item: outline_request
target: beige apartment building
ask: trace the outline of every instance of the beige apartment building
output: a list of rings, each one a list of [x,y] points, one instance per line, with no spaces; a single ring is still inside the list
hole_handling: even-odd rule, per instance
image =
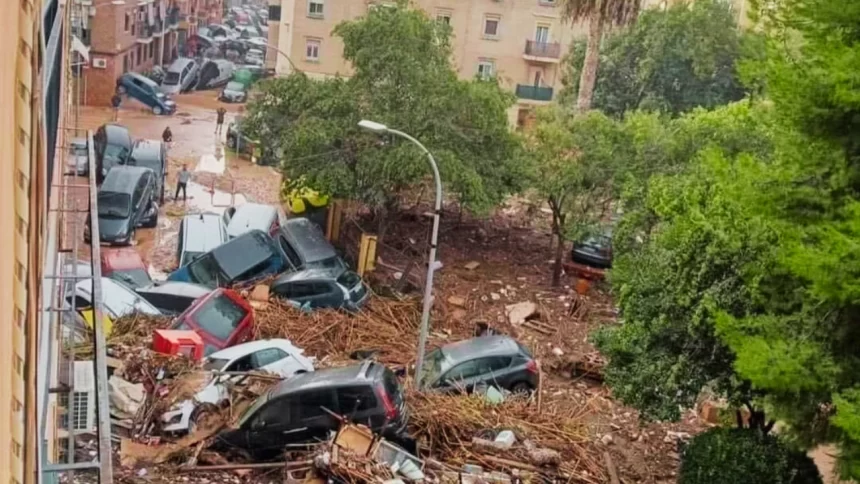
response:
[[[461,78],[467,79],[476,76],[496,76],[503,86],[516,94],[518,103],[508,112],[512,124],[522,125],[534,106],[547,104],[556,97],[561,86],[561,62],[573,40],[586,34],[585,27],[564,22],[561,17],[560,0],[416,0],[415,4],[427,12],[432,18],[450,25],[452,29],[453,63]],[[270,0],[269,41],[289,56],[298,69],[313,77],[350,76],[350,66],[342,57],[343,44],[330,33],[338,23],[364,15],[376,2],[369,0]],[[266,58],[279,75],[287,75],[291,70],[290,62],[283,56],[271,51]]]

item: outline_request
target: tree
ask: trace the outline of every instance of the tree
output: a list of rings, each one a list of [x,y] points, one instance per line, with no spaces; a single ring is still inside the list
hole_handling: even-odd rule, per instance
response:
[[[626,146],[623,131],[618,123],[595,111],[583,114],[571,114],[556,107],[539,111],[536,126],[529,132],[526,144],[527,155],[534,171],[534,190],[547,202],[552,213],[552,232],[557,241],[552,283],[556,287],[560,282],[565,241],[569,239],[579,240],[590,232],[608,214],[615,190],[614,179],[618,170],[617,161],[628,157],[619,156],[619,150]]]
[[[591,109],[592,101],[600,57],[600,45],[602,41],[604,26],[609,25],[626,25],[635,21],[639,11],[641,0],[563,0],[563,17],[573,22],[589,19],[589,25],[587,43],[583,64],[576,107],[581,112]]]
[[[678,482],[682,484],[734,484],[744,482],[763,484],[822,484],[822,479],[813,461],[805,454],[792,448],[773,436],[754,429],[714,428],[694,437],[684,449],[681,458],[681,466]]]
[[[430,173],[425,156],[411,144],[394,137],[383,138],[361,131],[356,124],[362,119],[370,119],[409,133],[423,142],[434,154],[447,189],[456,193],[462,203],[477,211],[485,210],[499,202],[505,195],[519,190],[525,181],[524,167],[517,162],[518,141],[508,128],[506,111],[514,100],[513,95],[502,90],[495,81],[460,81],[450,63],[449,27],[428,18],[426,14],[402,3],[388,8],[371,9],[364,17],[338,25],[333,32],[344,41],[344,56],[352,65],[354,73],[349,79],[312,80],[300,73],[266,82],[261,87],[261,96],[249,104],[249,129],[264,136],[282,152],[282,171],[287,179],[303,178],[311,186],[334,196],[361,201],[378,213],[380,237],[384,234],[386,214],[397,206],[399,192],[427,180]]]
[[[742,41],[745,34],[738,30],[730,3],[720,0],[704,0],[691,3],[678,3],[665,10],[653,9],[644,11],[634,25],[610,36],[600,49],[601,64],[594,90],[592,106],[618,118],[625,113],[640,109],[660,111],[674,116],[697,107],[711,108],[741,99],[745,92],[736,72],[735,64],[743,52]],[[584,59],[583,48],[574,48],[564,62],[562,101],[576,95],[580,84]]]

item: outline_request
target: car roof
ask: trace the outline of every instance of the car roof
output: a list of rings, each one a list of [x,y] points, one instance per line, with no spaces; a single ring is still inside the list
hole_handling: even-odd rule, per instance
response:
[[[269,205],[248,202],[237,207],[227,226],[228,235],[232,237],[238,237],[249,230],[258,229],[267,233],[272,222],[277,216],[277,208],[273,206]]]
[[[106,277],[102,277],[100,282],[103,304],[120,315],[129,313],[135,309],[134,303],[137,302],[137,309],[142,310],[147,314],[156,315],[162,314],[159,310],[143,299],[127,286],[117,281]],[[92,300],[92,279],[86,279],[76,283],[76,292],[82,293]]]
[[[233,346],[210,354],[208,358],[213,359],[219,359],[232,360],[260,350],[271,348],[278,348],[292,355],[303,354],[304,350],[297,347],[289,340],[285,339],[269,339],[265,340],[260,340],[252,341]]]
[[[449,344],[442,347],[442,351],[453,364],[478,357],[497,356],[504,356],[519,352],[519,347],[515,340],[507,336],[499,335],[485,336],[473,338]]]
[[[178,281],[167,281],[138,289],[137,292],[144,292],[150,294],[170,294],[197,299],[210,293],[212,290],[205,286],[193,283]]]
[[[98,192],[132,193],[140,177],[147,171],[152,171],[148,168],[124,165],[118,165],[109,170]]]
[[[283,283],[304,280],[317,280],[321,279],[330,280],[336,280],[337,278],[343,270],[315,268],[298,271],[285,273],[272,282],[272,287],[273,286]]]
[[[185,241],[184,249],[188,250],[189,241],[196,246],[192,248],[194,252],[208,252],[222,244],[224,242],[221,230],[223,223],[223,219],[221,215],[213,213],[202,213],[196,214],[185,215],[182,222],[186,226],[183,232]]]
[[[369,375],[372,364],[369,360],[356,365],[344,367],[321,369],[312,372],[300,374],[283,381],[274,387],[269,394],[270,398],[276,397],[314,388],[340,386],[366,382],[370,380]]]
[[[193,59],[185,57],[180,57],[173,62],[168,68],[168,72],[177,72],[181,73],[185,66],[196,61]]]
[[[140,139],[133,142],[131,157],[140,156],[146,157],[148,159],[155,158],[159,160],[162,152],[162,140]]]
[[[127,127],[123,125],[116,123],[106,123],[101,126],[104,130],[106,137],[110,139],[119,136],[121,139],[131,141],[130,133]],[[144,77],[139,75],[138,75],[138,77]]]
[[[128,77],[136,79],[146,84],[157,87],[159,85],[155,81],[141,74],[133,72],[127,72],[123,74],[124,77]]]
[[[101,250],[101,263],[102,267],[108,267],[115,270],[141,269],[147,269],[141,257],[137,251],[131,248],[106,248]]]
[[[252,230],[219,246],[211,251],[226,276],[231,279],[239,276],[252,267],[262,262],[272,256],[273,252],[269,236],[261,230]],[[269,253],[261,258],[261,248],[266,248]],[[252,254],[258,256],[252,259]]]
[[[337,256],[337,254],[320,229],[308,219],[303,217],[294,218],[288,219],[282,231],[290,244],[298,251],[306,263],[311,263],[328,259]]]

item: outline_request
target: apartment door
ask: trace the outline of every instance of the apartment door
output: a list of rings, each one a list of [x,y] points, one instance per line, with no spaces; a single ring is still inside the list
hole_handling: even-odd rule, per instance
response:
[[[544,44],[549,42],[549,27],[545,25],[537,25],[535,33],[535,42],[540,44]]]
[[[543,77],[542,76],[542,71],[537,70],[539,71],[535,71],[534,80],[534,86],[539,88],[542,84]]]

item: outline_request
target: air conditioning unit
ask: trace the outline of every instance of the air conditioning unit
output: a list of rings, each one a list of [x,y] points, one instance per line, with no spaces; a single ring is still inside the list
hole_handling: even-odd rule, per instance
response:
[[[92,67],[95,68],[103,69],[107,68],[107,60],[104,58],[93,58],[92,61]]]
[[[72,427],[74,434],[85,433],[92,433],[95,426],[96,402],[94,368],[92,361],[76,361],[74,364],[74,386],[71,394],[68,399],[68,404],[66,414],[68,419],[72,420]]]

